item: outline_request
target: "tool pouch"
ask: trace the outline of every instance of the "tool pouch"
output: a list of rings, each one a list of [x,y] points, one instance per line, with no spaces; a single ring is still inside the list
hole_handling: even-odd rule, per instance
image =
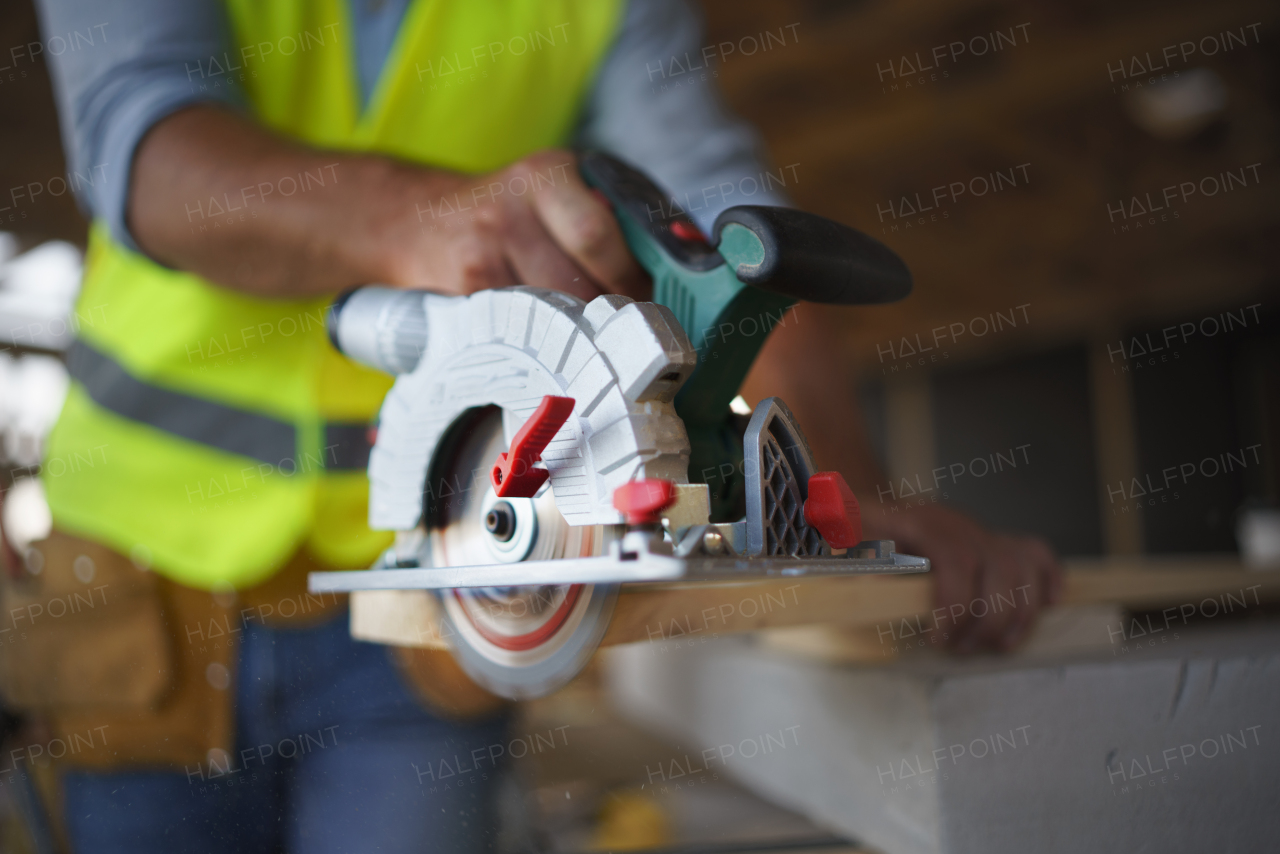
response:
[[[173,654],[157,578],[108,548],[54,531],[47,539],[33,544],[22,566],[0,574],[0,686],[6,705],[23,711],[61,713],[84,710],[142,711],[158,705],[172,684]]]

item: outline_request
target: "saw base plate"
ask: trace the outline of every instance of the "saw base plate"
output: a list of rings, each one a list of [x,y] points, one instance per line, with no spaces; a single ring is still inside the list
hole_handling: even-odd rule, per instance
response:
[[[625,552],[617,547],[608,554],[590,557],[472,566],[375,568],[361,571],[314,572],[309,575],[309,589],[311,593],[483,587],[654,582],[717,582],[806,577],[852,576],[870,574],[905,574],[929,571],[928,559],[893,552],[893,541],[866,541],[848,552],[859,556],[784,557],[709,556],[681,557],[644,550]]]

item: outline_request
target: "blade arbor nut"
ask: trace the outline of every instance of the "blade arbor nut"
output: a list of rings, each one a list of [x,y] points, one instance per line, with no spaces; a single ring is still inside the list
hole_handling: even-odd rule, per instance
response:
[[[485,516],[484,524],[487,531],[501,542],[507,542],[514,536],[516,524],[516,515],[513,507],[508,502],[502,501],[494,505]]]

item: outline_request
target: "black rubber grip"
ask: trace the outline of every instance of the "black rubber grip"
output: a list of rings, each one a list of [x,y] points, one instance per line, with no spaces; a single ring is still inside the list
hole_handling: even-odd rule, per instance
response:
[[[740,264],[735,271],[740,281],[775,293],[817,303],[853,305],[887,303],[907,297],[912,288],[912,277],[904,262],[891,250],[873,238],[855,229],[820,216],[792,209],[764,206],[735,206],[724,211],[716,218],[713,240],[719,246],[725,226],[735,222],[751,230],[763,245],[763,260],[755,264]]]

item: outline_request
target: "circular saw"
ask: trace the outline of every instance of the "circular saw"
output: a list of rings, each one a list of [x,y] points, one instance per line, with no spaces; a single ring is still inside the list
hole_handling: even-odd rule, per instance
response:
[[[450,647],[462,667],[478,684],[509,698],[545,696],[574,677],[597,648],[610,620],[619,584],[642,582],[678,583],[927,571],[927,560],[896,553],[890,541],[863,541],[857,501],[839,473],[818,471],[803,434],[784,402],[767,398],[747,417],[730,406],[767,333],[797,300],[857,305],[893,301],[910,293],[911,276],[897,255],[861,232],[811,214],[783,208],[740,206],[721,212],[709,239],[682,213],[655,218],[667,202],[645,175],[606,154],[588,152],[579,160],[583,177],[609,199],[631,251],[654,279],[653,303],[607,294],[588,303],[567,294],[527,286],[487,290],[463,298],[370,286],[343,294],[329,310],[329,332],[334,346],[353,359],[398,376],[383,404],[369,464],[371,528],[397,531],[396,543],[370,570],[311,573],[310,591],[429,590],[438,603]]]

